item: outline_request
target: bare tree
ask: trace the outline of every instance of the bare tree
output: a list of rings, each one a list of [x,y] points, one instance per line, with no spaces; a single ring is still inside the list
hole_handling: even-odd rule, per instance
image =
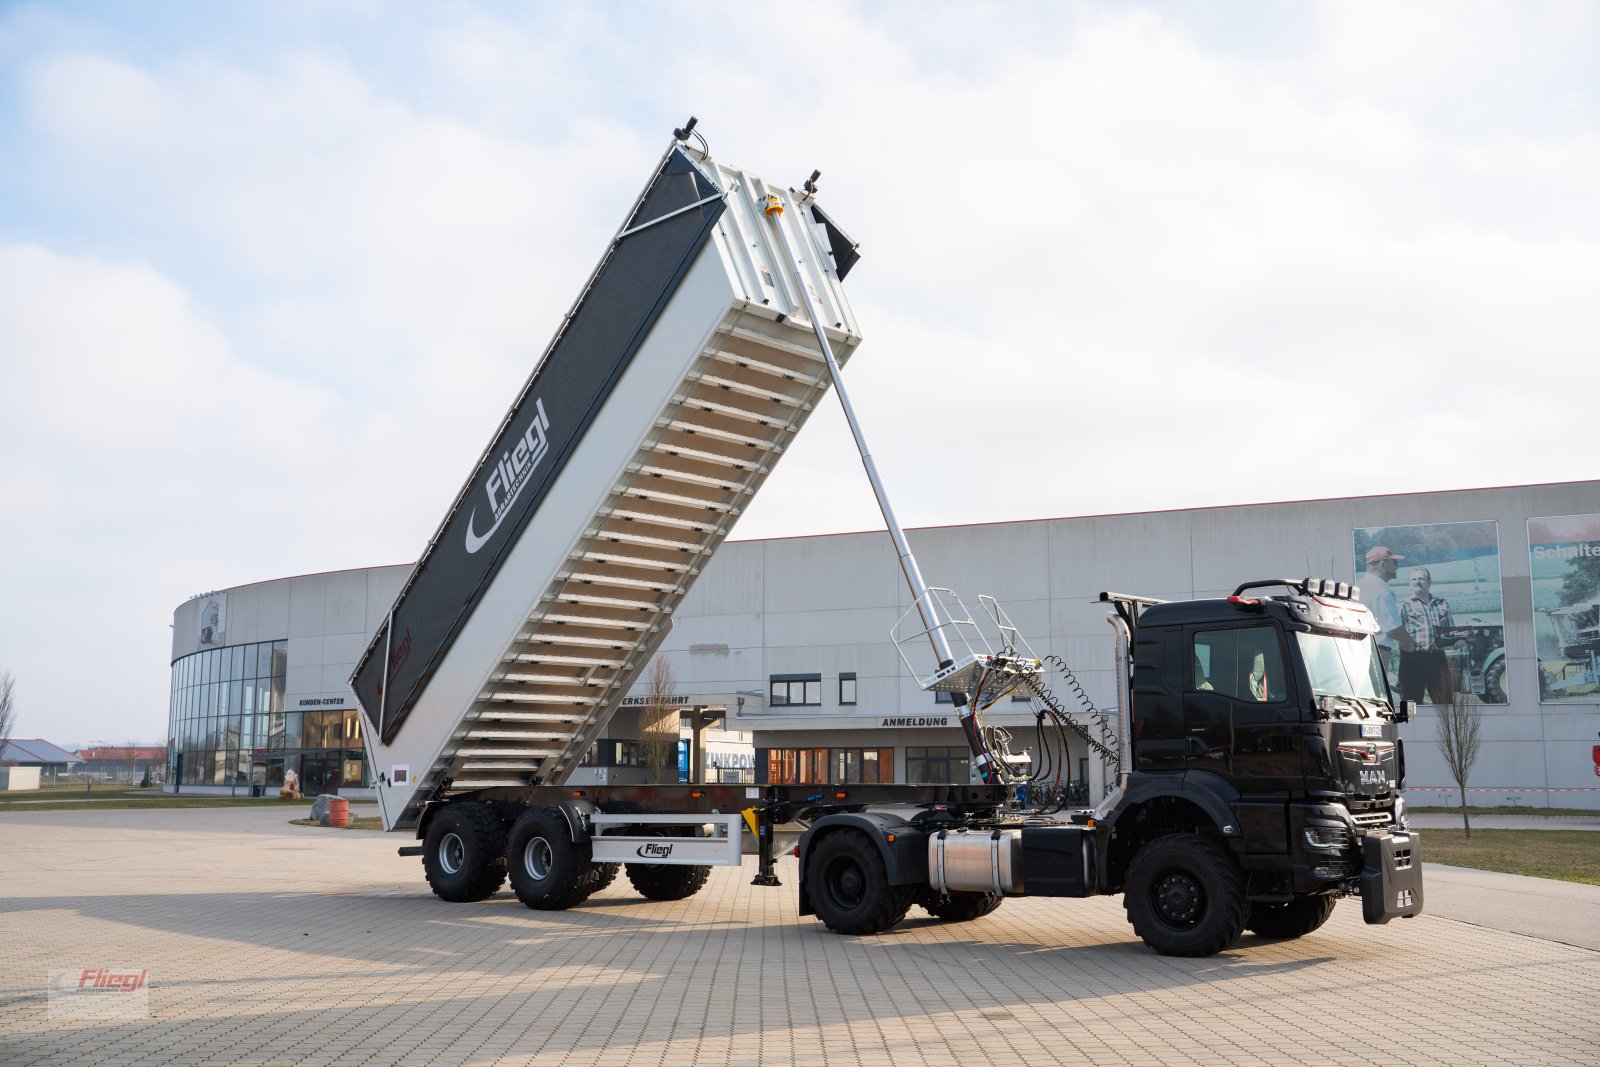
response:
[[[1447,684],[1445,688],[1445,697],[1435,705],[1435,724],[1436,736],[1451,774],[1460,789],[1461,809],[1465,834],[1470,839],[1471,833],[1466,794],[1468,778],[1479,753],[1483,708],[1470,695]]]
[[[652,662],[647,679],[646,702],[640,713],[640,734],[645,764],[652,782],[676,782],[678,774],[678,748],[681,713],[676,692],[676,680],[669,659],[659,654]]]
[[[17,710],[15,700],[15,677],[8,671],[0,671],[0,752],[2,752],[11,738],[16,724]]]

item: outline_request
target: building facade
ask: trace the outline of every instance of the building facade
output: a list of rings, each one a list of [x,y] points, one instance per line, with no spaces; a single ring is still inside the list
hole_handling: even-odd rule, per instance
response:
[[[949,615],[1003,620],[1011,629],[987,625],[989,644],[1015,644],[1049,663],[1047,682],[1057,702],[1087,722],[1094,707],[1114,717],[1113,637],[1097,595],[1104,589],[1173,600],[1226,596],[1245,580],[1314,575],[1364,583],[1369,599],[1390,593],[1410,650],[1387,653],[1397,683],[1411,655],[1422,651],[1440,685],[1413,694],[1422,704],[1417,720],[1403,727],[1413,803],[1449,802],[1456,791],[1435,738],[1436,702],[1448,698],[1481,714],[1483,745],[1468,782],[1473,803],[1600,808],[1600,481],[914,529],[908,537],[928,581],[952,589]],[[659,653],[669,660],[688,724],[732,738],[715,770],[704,755],[696,778],[724,777],[726,762],[760,782],[927,782],[967,780],[972,771],[953,707],[917,683],[936,667],[885,533],[877,532],[725,543],[680,608]],[[320,779],[357,780],[361,724],[344,681],[408,570],[397,566],[261,584],[186,602],[175,619],[173,748],[195,762],[196,785],[272,779],[279,761]],[[1031,704],[1007,698],[988,710],[986,722],[1010,732],[1012,751],[1064,787],[1097,797],[1107,784],[1107,772],[1080,741],[1069,739],[1066,757],[1039,739]],[[631,780],[640,760],[637,715],[623,708],[579,775],[591,782]],[[200,644],[209,627],[225,641],[215,648]],[[957,627],[957,642],[977,628]]]

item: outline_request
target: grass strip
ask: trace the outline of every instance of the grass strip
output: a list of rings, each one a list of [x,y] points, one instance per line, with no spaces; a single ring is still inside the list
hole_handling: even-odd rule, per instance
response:
[[[1596,885],[1600,885],[1600,832],[1576,830],[1514,830],[1476,829],[1469,839],[1458,829],[1430,829],[1421,831],[1423,861]]]

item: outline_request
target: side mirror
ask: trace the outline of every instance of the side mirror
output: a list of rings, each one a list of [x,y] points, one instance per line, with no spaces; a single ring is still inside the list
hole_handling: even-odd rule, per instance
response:
[[[1402,700],[1395,714],[1394,719],[1395,723],[1405,723],[1413,720],[1416,713],[1417,705],[1416,701],[1412,700]]]

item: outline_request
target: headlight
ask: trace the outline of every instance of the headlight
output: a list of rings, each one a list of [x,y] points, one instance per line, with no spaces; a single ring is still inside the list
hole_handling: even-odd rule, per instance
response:
[[[1349,845],[1351,840],[1348,828],[1341,826],[1312,825],[1304,828],[1303,833],[1307,846],[1312,849],[1341,851]]]

